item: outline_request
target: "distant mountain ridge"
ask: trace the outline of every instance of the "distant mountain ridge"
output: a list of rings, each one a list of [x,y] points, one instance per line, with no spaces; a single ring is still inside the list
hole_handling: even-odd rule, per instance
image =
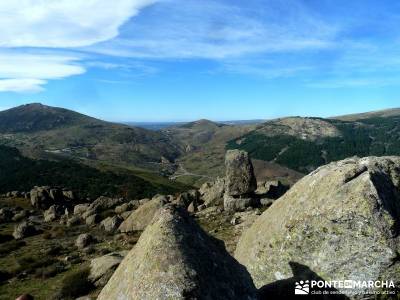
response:
[[[307,173],[324,164],[353,156],[363,157],[368,156],[400,155],[400,114],[395,110],[377,112],[341,117],[333,119],[313,118],[288,118],[273,120],[258,126],[257,129],[227,143],[227,149],[242,149],[248,151],[253,158],[277,163],[303,173]]]
[[[115,164],[124,164],[130,167],[140,167],[158,170],[163,159],[173,160],[180,155],[180,147],[162,133],[125,125],[107,122],[90,117],[70,110],[35,103],[20,106],[0,112],[0,144],[17,147],[26,154],[33,157],[46,158],[50,156],[64,156],[70,158],[99,161]]]
[[[229,123],[211,121],[203,119],[192,122],[175,124],[156,130],[149,130],[137,127],[103,121],[70,110],[34,103],[24,105],[0,112],[0,144],[17,148],[30,157],[48,159],[73,158],[91,165],[104,164],[131,169],[141,169],[159,172],[184,183],[198,185],[223,174],[224,170],[223,160],[226,149],[242,149],[247,151],[260,167],[269,167],[263,174],[284,176],[285,167],[289,178],[297,178],[299,174],[308,172],[323,164],[351,156],[384,155],[400,155],[400,109],[392,109],[330,118],[292,117],[270,120],[262,123],[246,121],[237,121]],[[263,165],[262,161],[269,162]]]
[[[170,121],[168,122],[149,122],[151,121],[143,122],[122,122],[122,123],[130,126],[139,127],[146,129],[153,130],[163,130],[167,128],[174,127],[183,126],[187,124],[202,121],[200,120],[192,122],[181,122],[183,121],[177,122]],[[212,121],[208,120],[206,121],[212,122],[217,124],[232,125],[250,125],[265,122],[265,120],[257,119],[253,119],[255,120],[240,120],[218,121]],[[205,120],[207,119],[202,119]]]
[[[362,113],[345,115],[341,116],[332,117],[331,119],[335,119],[345,121],[354,121],[364,119],[380,117],[382,118],[389,117],[393,117],[400,116],[400,108],[393,108],[389,109],[374,111]]]

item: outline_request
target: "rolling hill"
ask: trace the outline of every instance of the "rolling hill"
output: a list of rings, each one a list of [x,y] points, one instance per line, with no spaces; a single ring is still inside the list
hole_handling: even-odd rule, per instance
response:
[[[385,117],[393,117],[400,116],[400,108],[394,108],[390,109],[376,111],[366,112],[367,113],[352,114],[341,116],[334,117],[331,119],[336,119],[344,121],[355,121],[363,119],[375,118],[380,117],[384,118]]]
[[[21,150],[24,154],[33,158],[58,158],[62,157],[116,164],[153,170],[159,170],[163,168],[162,160],[173,160],[180,155],[181,151],[178,145],[162,133],[115,123],[106,122],[66,109],[47,106],[37,103],[24,105],[0,112],[0,144],[16,147]]]
[[[313,118],[291,117],[272,120],[262,123],[227,123],[214,122],[204,119],[188,123],[179,124],[158,130],[151,130],[107,122],[65,109],[34,103],[0,112],[0,144],[18,148],[22,154],[31,158],[56,160],[71,159],[95,168],[108,169],[123,168],[150,182],[159,173],[170,176],[173,180],[189,185],[199,185],[224,174],[224,157],[226,149],[242,149],[248,151],[253,159],[260,180],[278,178],[292,183],[305,174],[324,164],[351,156],[384,155],[400,155],[400,109],[393,109],[329,118]]]
[[[242,149],[248,151],[253,158],[273,162],[300,172],[307,173],[324,164],[353,156],[362,157],[372,155],[380,156],[387,155],[400,155],[400,115],[392,110],[389,114],[387,110],[381,113],[377,112],[348,117],[341,117],[337,119],[305,118],[296,117],[273,120],[260,125],[254,130],[238,138],[230,140],[227,144],[227,149]]]

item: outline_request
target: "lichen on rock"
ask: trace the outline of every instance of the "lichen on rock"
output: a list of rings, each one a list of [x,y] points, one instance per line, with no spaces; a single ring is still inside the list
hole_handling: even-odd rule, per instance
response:
[[[235,255],[239,262],[246,266],[258,288],[278,280],[289,278],[294,275],[289,263],[297,263],[305,266],[326,280],[390,280],[400,281],[398,254],[400,249],[399,237],[400,221],[400,157],[367,157],[365,158],[350,158],[321,167],[299,181],[282,197],[275,202],[243,235],[238,244]]]

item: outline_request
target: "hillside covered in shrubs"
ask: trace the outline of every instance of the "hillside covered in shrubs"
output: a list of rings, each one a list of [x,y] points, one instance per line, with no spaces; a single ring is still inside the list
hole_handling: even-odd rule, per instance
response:
[[[0,146],[0,193],[17,190],[20,191],[28,191],[34,186],[50,185],[51,186],[60,186],[76,191],[80,197],[89,197],[93,199],[102,195],[117,196],[123,196],[131,199],[149,197],[157,193],[172,193],[180,190],[179,185],[176,186],[159,183],[150,182],[133,174],[126,171],[122,173],[116,173],[109,171],[103,171],[69,160],[54,161],[44,160],[35,160],[22,156],[17,149],[5,146]]]

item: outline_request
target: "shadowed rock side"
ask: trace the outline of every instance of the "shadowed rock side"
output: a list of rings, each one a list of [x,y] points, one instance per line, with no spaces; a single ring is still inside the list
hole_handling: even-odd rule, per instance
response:
[[[298,300],[305,296],[307,300],[345,300],[350,299],[344,295],[339,293],[337,289],[333,288],[324,288],[312,287],[312,293],[305,295],[298,295],[294,294],[294,288],[296,287],[296,283],[306,282],[311,280],[320,281],[324,281],[325,279],[321,277],[306,266],[295,262],[289,262],[289,265],[293,274],[293,277],[276,281],[266,285],[259,289],[258,294],[258,299],[261,300],[279,299],[292,300]]]
[[[250,276],[244,267],[228,254],[221,242],[209,236],[193,221],[185,211],[169,204],[162,208],[141,236],[138,242],[123,261],[99,295],[98,300],[117,299],[121,300],[136,299],[226,299],[255,299],[255,289]]]
[[[400,184],[400,157],[367,157],[365,158],[351,158],[321,167],[298,182],[282,197],[273,204],[243,235],[238,244],[235,255],[239,262],[246,266],[258,288],[277,281],[290,278],[294,275],[289,264],[292,260],[308,267],[326,280],[392,280],[400,282],[400,265],[398,254],[400,246],[399,239],[400,204],[399,188]]]
[[[251,161],[247,152],[238,150],[228,150],[226,154],[225,160],[226,170],[226,193],[230,196],[238,196],[251,193],[255,191],[257,187],[257,183],[254,174],[253,167]]]

